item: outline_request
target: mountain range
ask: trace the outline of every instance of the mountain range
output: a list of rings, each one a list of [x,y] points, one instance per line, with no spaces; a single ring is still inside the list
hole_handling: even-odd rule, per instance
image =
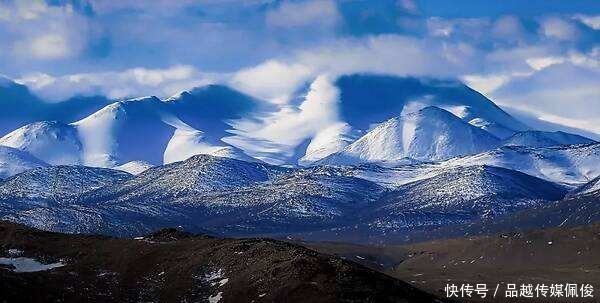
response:
[[[50,165],[82,165],[111,168],[131,163],[161,165],[183,160],[197,154],[206,154],[281,165],[291,165],[381,163],[395,164],[409,161],[436,161],[493,150],[501,146],[517,146],[540,147],[593,143],[591,139],[569,133],[536,131],[509,115],[487,98],[457,81],[393,77],[377,75],[349,75],[340,77],[331,83],[339,93],[337,104],[338,121],[318,132],[308,136],[296,147],[298,156],[290,156],[275,147],[277,142],[259,142],[253,134],[238,129],[244,121],[264,121],[274,105],[221,85],[211,85],[190,90],[164,100],[153,97],[146,97],[110,102],[105,99],[79,97],[56,103],[45,102],[36,97],[25,86],[8,82],[0,87],[0,106],[7,117],[0,120],[0,145],[11,147],[24,151]],[[308,99],[309,91],[300,90],[294,98],[300,108]],[[265,145],[268,152],[262,153],[252,146],[240,142]]]
[[[581,215],[596,221],[594,206],[600,173],[600,143],[579,135],[533,129],[507,113],[487,98],[458,81],[362,74],[340,76],[329,83],[335,91],[335,121],[305,136],[293,149],[292,155],[273,139],[249,132],[245,125],[267,123],[278,106],[222,85],[211,85],[186,91],[164,100],[151,96],[111,102],[97,96],[83,106],[75,106],[72,99],[54,104],[43,102],[22,85],[8,82],[0,85],[0,104],[13,119],[1,120],[0,163],[0,218],[47,230],[75,233],[95,233],[126,236],[145,234],[164,227],[180,226],[188,231],[233,236],[303,237],[307,239],[370,242],[386,239],[401,240],[424,233],[448,235],[484,224],[489,231],[510,221],[513,227],[543,225],[524,213],[545,213],[562,219],[575,203],[588,205]],[[308,107],[307,102],[322,102],[314,91],[321,78],[297,92],[290,103],[299,111]]]

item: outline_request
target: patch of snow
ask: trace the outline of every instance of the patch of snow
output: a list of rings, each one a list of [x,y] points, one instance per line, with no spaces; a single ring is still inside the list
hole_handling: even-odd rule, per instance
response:
[[[145,161],[135,160],[137,161],[133,161],[125,163],[125,164],[114,167],[112,168],[119,170],[127,172],[134,175],[137,175],[155,166],[150,163]]]
[[[18,272],[33,272],[44,271],[64,266],[66,264],[59,262],[48,264],[43,264],[34,259],[30,258],[22,257],[18,257],[16,258],[0,258],[0,264],[7,265],[11,265],[15,268],[11,271]]]
[[[229,280],[228,278],[224,278],[223,275],[223,271],[224,270],[220,269],[218,271],[214,271],[209,273],[204,276],[204,280],[207,282],[210,282],[212,286],[219,285],[218,287],[220,287],[226,284]]]
[[[219,302],[222,298],[222,292],[218,292],[215,296],[209,296],[208,301],[209,299],[209,303],[215,303]]]

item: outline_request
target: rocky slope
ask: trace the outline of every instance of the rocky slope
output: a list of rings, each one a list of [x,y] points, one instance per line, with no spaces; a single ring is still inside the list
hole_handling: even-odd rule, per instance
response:
[[[27,260],[36,265],[23,272],[22,262],[15,265],[0,265],[0,300],[10,302],[16,301],[39,302],[55,301],[68,302],[190,302],[354,302],[439,302],[442,301],[401,281],[349,261],[315,252],[300,246],[271,240],[259,239],[224,239],[186,234],[175,230],[163,230],[142,238],[132,239],[122,239],[92,236],[76,236],[44,232],[5,222],[0,223],[0,263],[6,264],[16,260]]]

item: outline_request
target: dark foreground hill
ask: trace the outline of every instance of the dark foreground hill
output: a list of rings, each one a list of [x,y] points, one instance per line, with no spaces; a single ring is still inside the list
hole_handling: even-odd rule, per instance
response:
[[[498,295],[494,300],[488,296],[487,300],[461,299],[467,302],[478,301],[507,302],[598,302],[598,292],[600,288],[600,223],[582,226],[532,230],[527,232],[520,232],[432,241],[405,245],[367,246],[333,243],[301,243],[304,245],[324,253],[337,255],[344,258],[355,261],[403,280],[443,298],[446,294],[444,290],[447,284],[452,283],[456,285],[484,283],[493,289],[500,284]],[[581,285],[590,284],[594,288],[593,298],[542,298],[507,299],[504,295],[508,283],[520,285],[525,284],[564,284],[569,283]]]
[[[322,254],[300,246],[283,242],[263,239],[225,239],[187,234],[173,229],[163,230],[143,238],[127,239],[98,236],[67,235],[36,230],[19,225],[0,221],[0,302],[261,302],[439,302],[436,298],[403,282],[350,261]]]

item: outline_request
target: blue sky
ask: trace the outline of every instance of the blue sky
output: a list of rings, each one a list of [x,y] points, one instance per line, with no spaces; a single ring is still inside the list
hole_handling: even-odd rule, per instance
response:
[[[0,0],[0,73],[24,83],[49,100],[57,101],[75,94],[101,94],[116,98],[151,94],[165,97],[184,89],[209,83],[222,82],[275,104],[286,104],[291,92],[307,81],[323,74],[334,75],[357,72],[371,72],[407,75],[459,78],[500,104],[523,111],[543,119],[600,133],[600,88],[600,1],[529,0],[475,1],[392,0],[371,1],[349,0],[309,0],[287,1],[250,0],[111,1],[107,0],[73,1]]]

